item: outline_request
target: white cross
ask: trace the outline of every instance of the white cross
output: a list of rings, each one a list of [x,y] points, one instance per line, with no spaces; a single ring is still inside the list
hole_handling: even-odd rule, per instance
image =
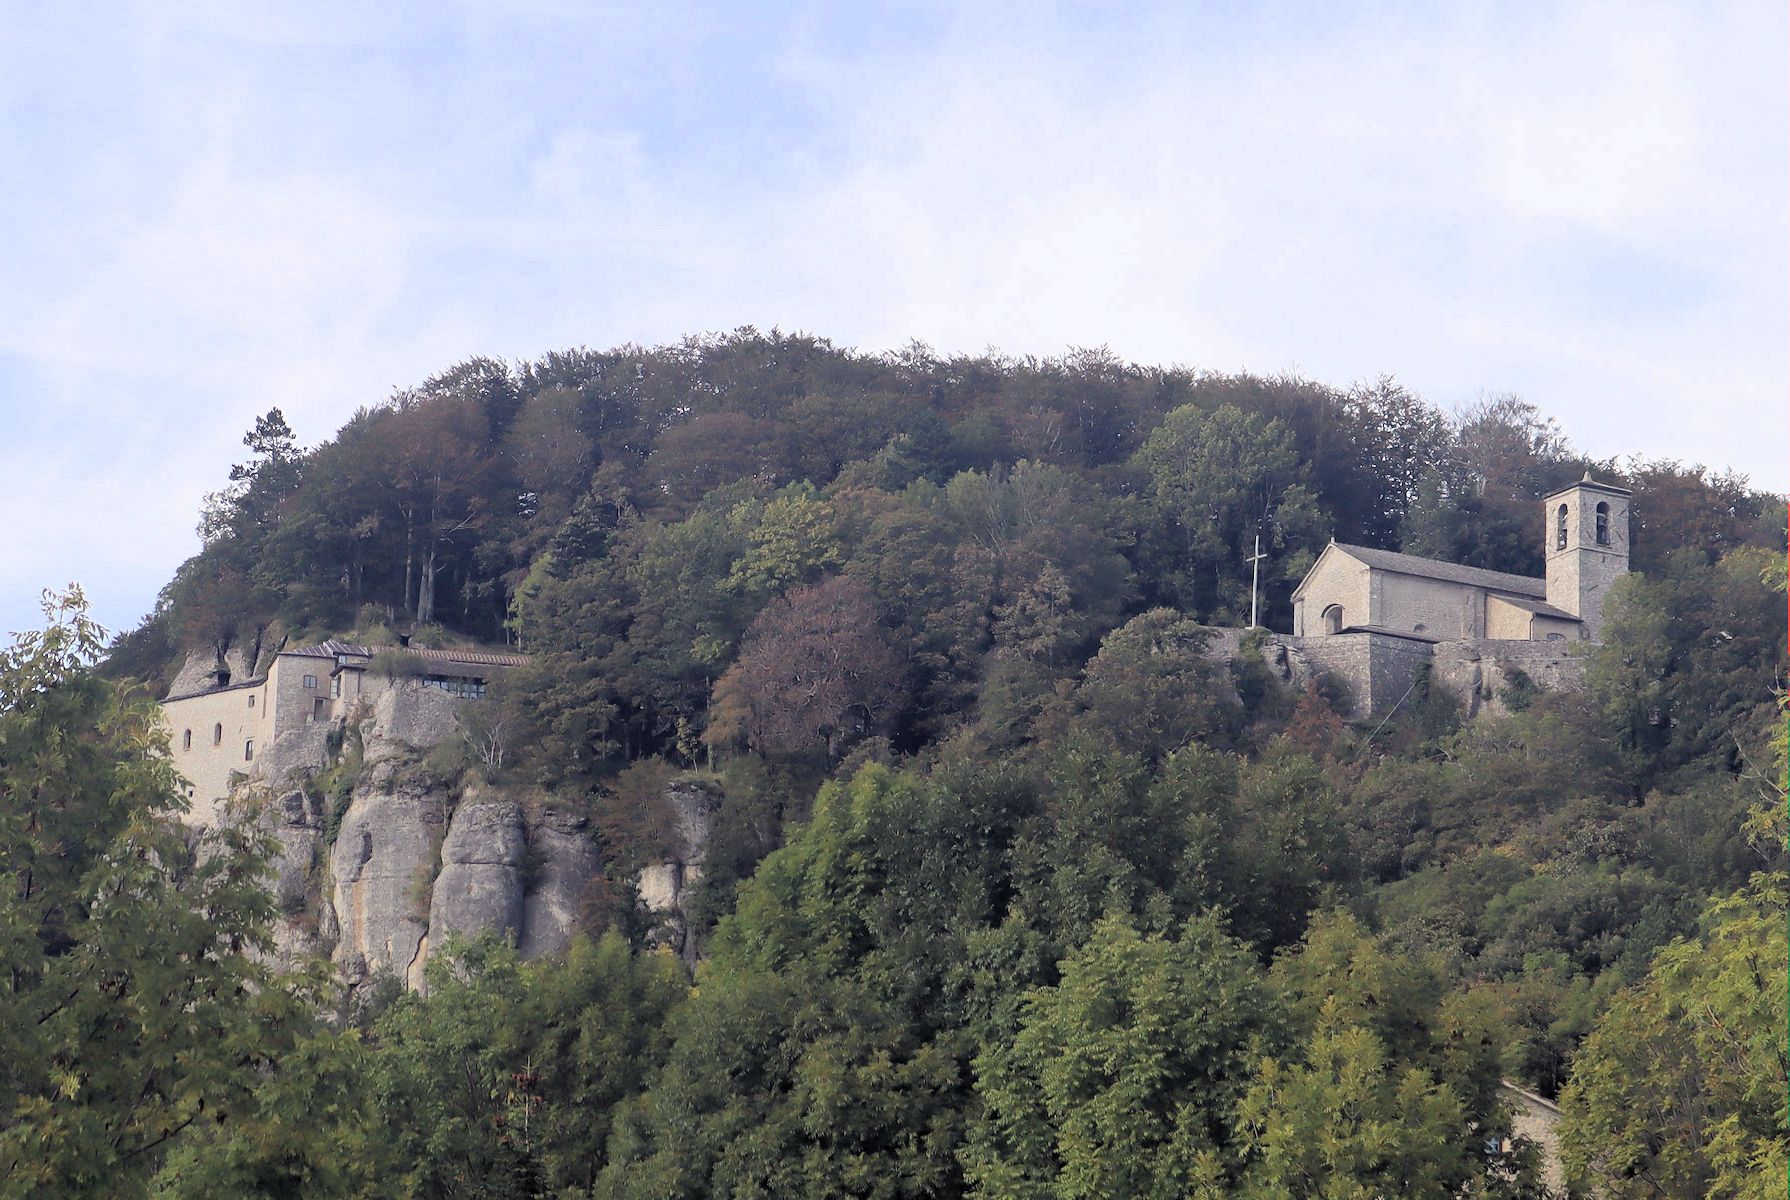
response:
[[[1259,562],[1267,556],[1261,551],[1259,533],[1254,540],[1254,554],[1246,559],[1252,566],[1251,616],[1249,628],[1253,629],[1258,627],[1257,616],[1258,609],[1257,600],[1257,595],[1259,580]]]

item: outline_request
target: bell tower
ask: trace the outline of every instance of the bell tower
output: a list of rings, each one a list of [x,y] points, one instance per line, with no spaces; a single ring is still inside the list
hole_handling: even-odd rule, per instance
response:
[[[1583,637],[1600,640],[1603,600],[1610,586],[1628,570],[1630,490],[1592,480],[1588,471],[1583,479],[1551,494],[1543,500],[1546,559],[1546,602],[1581,618]]]

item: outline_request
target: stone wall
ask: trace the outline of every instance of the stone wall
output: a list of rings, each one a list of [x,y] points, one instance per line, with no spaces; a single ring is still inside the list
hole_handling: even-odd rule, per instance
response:
[[[1347,686],[1351,699],[1350,719],[1364,720],[1392,709],[1408,692],[1420,666],[1429,660],[1432,647],[1425,641],[1366,631],[1294,639],[1277,635],[1270,640],[1285,647],[1288,662],[1295,664],[1288,681],[1302,688],[1305,679],[1318,675],[1329,675]]]
[[[213,825],[217,822],[219,806],[229,792],[232,774],[251,775],[257,766],[246,750],[252,741],[257,755],[272,738],[264,683],[254,683],[163,702],[160,713],[168,734],[174,767],[188,783],[192,806],[185,819],[194,825]]]
[[[1319,561],[1298,589],[1299,594],[1295,599],[1294,636],[1313,636],[1323,633],[1323,611],[1334,603],[1343,609],[1343,625],[1370,623],[1369,570],[1364,564],[1339,552],[1320,554]]]
[[[1502,713],[1507,710],[1499,694],[1513,683],[1513,672],[1519,670],[1535,685],[1547,691],[1577,692],[1584,687],[1584,652],[1582,643],[1481,639],[1475,641],[1442,643],[1434,648],[1433,682],[1451,693],[1462,704],[1463,714],[1470,718],[1483,712]]]
[[[1388,634],[1361,632],[1303,638],[1270,633],[1264,638],[1263,659],[1287,687],[1301,691],[1312,678],[1329,675],[1347,686],[1352,701],[1348,717],[1359,722],[1383,715],[1404,699],[1423,664],[1431,664],[1431,682],[1456,698],[1469,718],[1483,711],[1504,712],[1500,691],[1513,683],[1513,672],[1519,670],[1537,687],[1550,691],[1576,691],[1583,688],[1583,643],[1485,639],[1432,643]],[[1215,659],[1227,661],[1239,653],[1242,631],[1215,629],[1208,652]]]
[[[1565,1181],[1559,1142],[1559,1127],[1562,1115],[1558,1106],[1542,1097],[1505,1079],[1500,1086],[1501,1097],[1512,1114],[1512,1133],[1534,1144],[1537,1148],[1543,1184],[1555,1195],[1565,1195]]]
[[[1420,641],[1372,633],[1369,644],[1371,660],[1369,696],[1371,712],[1383,715],[1408,698],[1420,670],[1432,661],[1433,646]]]
[[[1384,571],[1373,572],[1372,603],[1370,610],[1354,623],[1373,625],[1393,630],[1419,632],[1435,638],[1475,637],[1484,631],[1484,590],[1448,581]]]

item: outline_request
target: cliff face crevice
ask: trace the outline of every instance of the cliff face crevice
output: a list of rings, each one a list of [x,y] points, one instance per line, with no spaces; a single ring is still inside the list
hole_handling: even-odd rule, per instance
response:
[[[524,862],[527,838],[521,807],[512,800],[490,798],[482,793],[464,798],[455,811],[441,851],[442,865],[433,882],[428,929],[438,940],[454,934],[469,937],[492,931],[513,945],[519,944],[524,918]]]
[[[435,879],[437,856],[447,818],[446,796],[432,794],[424,784],[403,780],[388,762],[373,766],[356,788],[341,821],[328,863],[333,886],[328,893],[338,934],[332,956],[351,980],[384,971],[420,977],[420,948],[429,926],[427,894]]]
[[[349,740],[360,758],[338,765],[334,799],[314,781],[329,764],[309,755],[291,765],[251,809],[277,843],[269,880],[280,902],[275,955],[287,962],[318,954],[333,961],[351,987],[389,974],[414,991],[423,989],[428,958],[452,938],[494,933],[529,957],[561,953],[571,940],[587,898],[605,868],[588,817],[527,788],[444,781],[426,766],[427,750],[458,735],[456,702],[443,703],[439,693],[415,693],[416,705],[389,700],[363,713]],[[647,866],[634,881],[643,916],[655,938],[690,956],[684,911],[701,866],[719,793],[711,785],[675,780],[663,795],[675,834],[668,861]]]
[[[676,950],[687,962],[695,959],[695,944],[688,930],[688,908],[692,889],[700,882],[714,814],[721,801],[721,793],[710,784],[686,780],[673,780],[665,789],[663,800],[671,820],[670,854],[666,861],[644,867],[635,881],[639,902],[652,924],[652,939]]]

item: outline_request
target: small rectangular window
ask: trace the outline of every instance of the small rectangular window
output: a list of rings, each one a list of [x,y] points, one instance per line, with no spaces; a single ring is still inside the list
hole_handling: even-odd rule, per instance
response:
[[[303,687],[307,689],[316,689],[318,685],[317,676],[308,674],[303,676]]]
[[[332,697],[341,697],[341,677],[338,673],[337,675],[332,676],[330,693]]]
[[[253,740],[245,741],[244,761],[252,761],[254,756],[254,744]]]
[[[248,707],[252,709],[256,707],[256,697],[254,694],[250,694],[248,698]]]

